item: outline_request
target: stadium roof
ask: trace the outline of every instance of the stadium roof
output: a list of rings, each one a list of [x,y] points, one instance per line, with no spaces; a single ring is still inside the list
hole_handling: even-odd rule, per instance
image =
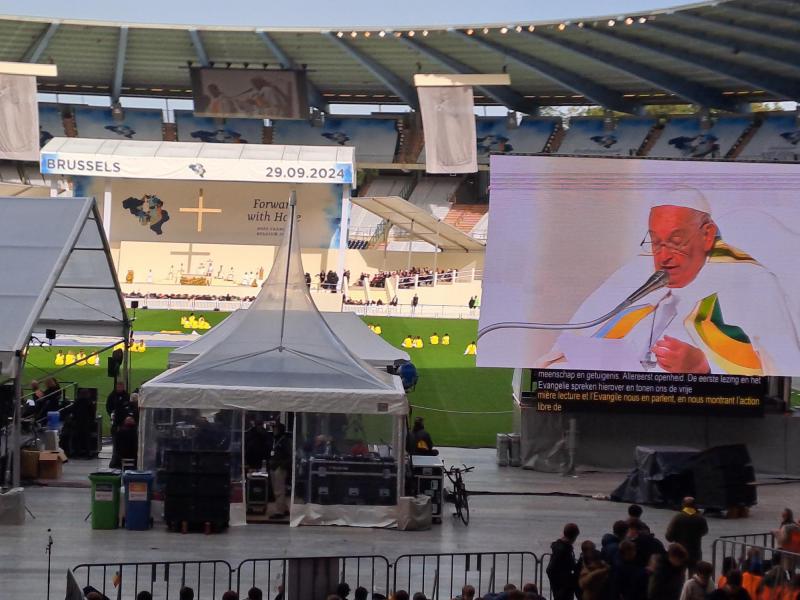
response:
[[[635,112],[640,104],[688,103],[731,110],[748,101],[800,100],[800,67],[793,57],[800,51],[800,3],[796,0],[729,0],[660,11],[550,23],[519,22],[505,25],[385,30],[357,28],[340,30],[169,26],[107,23],[15,17],[0,17],[0,60],[58,64],[59,77],[40,81],[39,91],[120,96],[190,97],[189,64],[257,68],[307,68],[313,106],[324,107],[329,103],[400,104],[417,105],[411,77],[417,72],[510,73],[511,88],[476,89],[476,102],[529,112],[546,105],[594,104],[622,112]]]

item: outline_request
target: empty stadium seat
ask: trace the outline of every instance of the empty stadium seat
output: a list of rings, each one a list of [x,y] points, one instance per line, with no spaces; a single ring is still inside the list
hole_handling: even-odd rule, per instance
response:
[[[569,126],[559,148],[557,153],[564,154],[597,155],[602,156],[632,156],[636,154],[648,133],[656,123],[656,118],[644,117],[621,118],[608,123],[604,117],[575,117],[570,119]]]
[[[751,116],[741,115],[721,116],[712,122],[710,127],[704,128],[699,117],[694,115],[672,117],[666,125],[661,135],[649,153],[650,156],[676,158],[724,158],[752,121]]]
[[[795,161],[800,160],[800,124],[797,113],[791,112],[767,114],[762,123],[748,143],[742,149],[739,158],[745,159],[768,160]]]

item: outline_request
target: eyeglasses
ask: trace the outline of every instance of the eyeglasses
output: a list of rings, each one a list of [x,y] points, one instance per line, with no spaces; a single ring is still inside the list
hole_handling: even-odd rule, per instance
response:
[[[687,254],[686,249],[690,243],[698,233],[702,231],[706,224],[704,223],[698,227],[698,229],[684,236],[679,233],[674,234],[665,242],[653,242],[650,238],[649,230],[645,235],[639,246],[648,254],[655,254],[663,250],[676,254]]]

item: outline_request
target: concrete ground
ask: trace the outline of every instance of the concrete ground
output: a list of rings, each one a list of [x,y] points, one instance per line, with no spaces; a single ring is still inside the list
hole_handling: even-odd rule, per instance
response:
[[[391,560],[404,553],[531,551],[538,555],[548,551],[550,542],[559,536],[564,522],[574,521],[581,527],[581,539],[599,540],[615,520],[624,517],[626,506],[595,498],[607,495],[623,480],[625,473],[579,470],[577,478],[495,466],[493,450],[447,448],[441,450],[446,464],[473,464],[477,468],[465,478],[469,491],[498,492],[506,494],[476,494],[470,498],[472,520],[468,528],[446,516],[441,524],[423,532],[332,527],[291,527],[279,525],[256,525],[232,527],[224,534],[214,535],[168,533],[162,525],[146,532],[112,531],[93,531],[85,518],[90,509],[89,489],[72,487],[28,487],[25,492],[28,509],[36,516],[21,526],[0,526],[0,598],[20,600],[45,598],[47,559],[45,551],[49,529],[54,541],[52,553],[53,598],[63,598],[65,570],[80,563],[100,563],[174,560],[225,559],[234,566],[244,558],[263,557],[379,554]],[[784,505],[800,510],[800,482],[787,482],[774,478],[762,478],[759,490],[759,502],[747,520],[710,519],[711,534],[705,539],[707,553],[713,539],[722,535],[762,532],[775,528]],[[100,461],[71,461],[65,465],[65,481],[85,481],[86,474],[105,465]],[[647,507],[643,518],[661,538],[673,511]],[[578,494],[582,496],[542,495],[553,492]]]

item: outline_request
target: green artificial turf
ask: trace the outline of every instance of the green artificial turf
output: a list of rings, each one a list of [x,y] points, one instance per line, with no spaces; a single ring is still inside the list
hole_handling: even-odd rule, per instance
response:
[[[497,433],[512,431],[511,369],[476,368],[474,356],[464,356],[465,346],[477,336],[477,320],[472,320],[372,317],[363,319],[366,323],[381,324],[383,339],[399,348],[405,335],[422,336],[425,348],[407,350],[419,373],[419,382],[415,390],[409,393],[409,402],[414,406],[412,415],[425,417],[426,426],[436,445],[478,447],[494,446]],[[441,335],[450,333],[451,346],[430,346],[429,338],[433,331]]]
[[[67,388],[72,382],[77,383],[79,387],[89,387],[98,388],[98,412],[104,416],[104,432],[108,433],[108,422],[105,407],[106,398],[113,388],[113,378],[107,376],[107,358],[110,354],[110,350],[100,354],[100,366],[82,366],[72,365],[55,375],[62,387]],[[149,348],[143,353],[133,353],[129,355],[131,362],[131,389],[134,389],[146,381],[166,370],[168,356],[172,348]],[[54,364],[55,356],[60,347],[55,346],[50,348],[31,347],[26,361],[24,385],[28,388],[29,382],[33,379],[43,380],[51,372],[60,368]],[[87,346],[82,349],[88,354],[98,349]],[[73,346],[62,350],[70,349],[74,352],[79,348]]]
[[[180,320],[181,316],[188,316],[192,311],[162,310],[137,309],[135,312],[135,319],[133,325],[135,331],[178,331],[191,332],[188,329],[184,330],[181,325]],[[207,322],[213,326],[225,319],[230,313],[226,312],[212,311],[195,311],[195,317],[203,316]],[[133,319],[134,315],[134,310],[129,310],[129,314]],[[205,330],[197,330],[197,333],[202,334]]]
[[[399,348],[405,335],[421,336],[426,344],[422,350],[407,350],[418,369],[420,379],[416,389],[409,393],[409,401],[413,406],[413,415],[425,417],[427,428],[438,446],[494,446],[496,433],[510,431],[512,427],[511,374],[511,369],[478,369],[475,365],[475,356],[463,356],[466,345],[476,337],[477,321],[470,320],[405,318],[363,318],[366,323],[379,323],[383,330],[382,338]],[[82,387],[98,387],[100,410],[105,417],[105,400],[113,385],[113,380],[106,375],[107,351],[101,355],[101,367],[70,366],[56,376],[63,385],[76,381]],[[131,385],[134,389],[165,370],[169,353],[173,348],[148,347],[145,353],[131,353]],[[135,331],[180,330],[180,316],[188,315],[188,311],[140,310],[136,310]],[[43,379],[48,372],[55,370],[54,360],[58,347],[48,348],[31,348],[27,359],[25,385],[32,379]],[[428,339],[434,331],[441,335],[450,333],[451,346],[431,346]],[[203,315],[212,326],[222,321],[229,313],[195,311],[196,316]],[[84,347],[87,353],[95,349]]]

